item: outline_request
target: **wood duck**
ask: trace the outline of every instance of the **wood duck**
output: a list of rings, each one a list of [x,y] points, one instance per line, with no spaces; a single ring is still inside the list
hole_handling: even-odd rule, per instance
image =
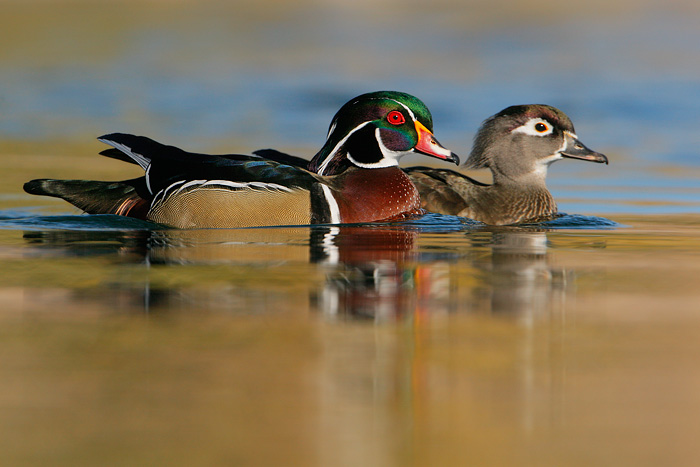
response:
[[[569,158],[608,164],[608,159],[605,155],[592,151],[579,141],[570,118],[557,108],[546,105],[519,105],[509,107],[484,121],[475,138],[474,146],[465,166],[474,169],[490,168],[493,178],[492,184],[482,183],[456,171],[423,167],[412,167],[405,170],[420,192],[423,208],[429,211],[469,218],[493,225],[542,222],[556,216],[557,206],[545,183],[548,165],[562,158]]]
[[[406,154],[418,153],[457,163],[459,158],[437,142],[432,133],[432,118],[428,109],[420,100],[408,94],[391,91],[380,91],[359,96],[345,104],[337,113],[332,121],[325,145],[314,158],[319,164],[313,172],[305,169],[294,162],[302,159],[289,156],[272,161],[260,156],[228,154],[212,155],[190,153],[175,147],[164,145],[145,137],[117,133],[101,136],[99,140],[113,147],[99,154],[140,165],[146,174],[138,178],[114,182],[83,180],[32,180],[23,186],[28,193],[62,198],[88,213],[130,216],[179,228],[228,228],[257,226],[354,223],[399,219],[421,213],[419,194],[407,175],[398,166],[398,159]]]

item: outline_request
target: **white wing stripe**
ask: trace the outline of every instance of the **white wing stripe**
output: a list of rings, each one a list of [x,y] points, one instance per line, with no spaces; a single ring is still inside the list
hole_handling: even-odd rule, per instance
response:
[[[132,151],[129,147],[121,143],[105,139],[98,139],[98,140],[115,148],[121,151],[127,155],[131,158],[140,166],[145,170],[150,166],[150,160],[142,155]]]

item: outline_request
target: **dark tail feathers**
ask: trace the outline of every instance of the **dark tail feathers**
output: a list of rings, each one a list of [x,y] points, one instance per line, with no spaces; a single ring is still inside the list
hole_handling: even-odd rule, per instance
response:
[[[63,180],[41,179],[33,180],[24,184],[24,189],[27,193],[62,198],[82,210],[90,214],[116,214],[145,219],[150,202],[139,194],[146,192],[144,178],[114,182],[82,180]]]

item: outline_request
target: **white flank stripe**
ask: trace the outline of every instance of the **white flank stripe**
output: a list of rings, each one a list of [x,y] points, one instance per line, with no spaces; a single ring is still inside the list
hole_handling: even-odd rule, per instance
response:
[[[207,181],[202,181],[202,187],[213,185],[225,186],[237,189],[248,188],[252,187],[253,188],[273,190],[288,192],[292,192],[293,190],[287,187],[277,184],[273,183],[257,182],[238,182],[226,180],[209,180]]]
[[[193,186],[206,184],[204,183],[208,182],[205,180],[192,180],[194,181],[184,182],[179,182],[177,183],[182,183],[180,187],[177,189],[176,193],[179,193],[188,188]],[[174,186],[174,183],[173,185],[170,186]]]
[[[340,214],[338,205],[332,194],[330,187],[326,185],[321,184],[322,189],[329,208],[331,220],[330,218],[331,224],[340,224]]]
[[[168,196],[169,196],[168,192],[174,190],[178,186],[184,183],[184,181],[178,181],[168,186],[155,194],[151,204],[152,206],[163,200]]]
[[[209,187],[228,187],[234,189],[243,189],[247,188],[266,189],[272,191],[294,192],[294,190],[278,184],[259,182],[237,182],[226,180],[193,180],[188,182],[182,181],[175,182],[159,192],[154,198],[153,203],[154,205],[159,199],[164,200],[170,196],[178,194],[192,187],[199,186],[197,187],[213,189]]]

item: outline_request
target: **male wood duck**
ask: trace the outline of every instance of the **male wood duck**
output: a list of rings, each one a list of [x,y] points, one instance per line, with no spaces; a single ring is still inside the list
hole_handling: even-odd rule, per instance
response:
[[[421,213],[419,194],[407,175],[398,166],[398,159],[406,154],[418,153],[457,163],[458,157],[438,143],[433,136],[431,113],[420,100],[408,94],[391,91],[380,91],[359,96],[345,104],[334,117],[324,146],[314,158],[318,163],[317,170],[309,171],[294,163],[301,159],[290,156],[271,161],[259,156],[241,155],[211,155],[190,153],[175,147],[164,145],[145,137],[117,133],[105,135],[97,139],[113,147],[100,154],[140,165],[146,171],[143,177],[116,182],[83,180],[32,180],[23,186],[28,193],[62,198],[88,213],[130,216],[179,228],[227,228],[256,226],[355,223],[399,219]]]
[[[557,108],[546,105],[518,105],[509,107],[486,120],[477,133],[472,151],[464,166],[475,169],[489,168],[494,179],[491,184],[481,183],[463,174],[451,170],[422,167],[412,167],[405,170],[420,192],[423,208],[429,211],[465,217],[494,225],[541,222],[556,217],[557,206],[545,183],[548,165],[564,157],[607,164],[608,160],[605,155],[592,151],[579,141],[570,118]]]

